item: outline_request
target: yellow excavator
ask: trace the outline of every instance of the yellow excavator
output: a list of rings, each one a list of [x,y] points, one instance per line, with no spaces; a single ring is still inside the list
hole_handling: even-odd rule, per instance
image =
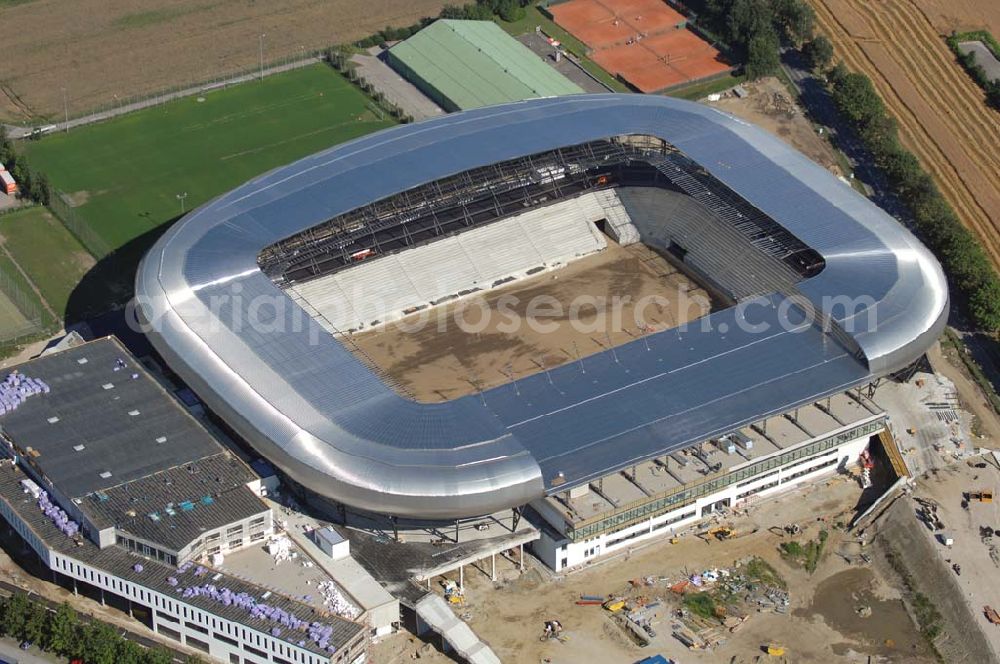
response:
[[[696,536],[709,543],[713,539],[719,541],[724,541],[736,537],[737,533],[733,527],[728,525],[718,525],[697,533]]]

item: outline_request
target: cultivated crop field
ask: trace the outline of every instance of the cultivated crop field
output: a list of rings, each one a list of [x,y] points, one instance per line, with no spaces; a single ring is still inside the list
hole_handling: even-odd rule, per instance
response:
[[[0,55],[5,64],[0,76],[0,120],[17,123],[32,118],[61,118],[64,112],[63,91],[64,87],[71,116],[120,99],[214,78],[221,74],[257,67],[262,42],[265,63],[364,37],[386,26],[408,26],[424,16],[437,16],[445,0],[284,0],[280,2],[258,2],[242,0],[123,0],[112,3],[101,0],[4,0],[0,2]]]
[[[941,33],[952,28],[1000,27],[1000,4],[994,1],[962,0],[947,3],[937,0],[884,0],[876,3],[863,0],[812,0],[820,28],[834,42],[837,58],[842,58],[850,69],[869,75],[893,116],[898,120],[901,141],[920,158],[964,223],[977,234],[995,264],[1000,266],[1000,151],[1000,115],[985,105],[984,93],[957,64]]]

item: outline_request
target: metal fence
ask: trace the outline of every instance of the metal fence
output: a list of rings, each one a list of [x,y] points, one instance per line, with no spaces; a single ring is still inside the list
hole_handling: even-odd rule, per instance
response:
[[[51,197],[48,208],[98,261],[112,252],[111,246],[100,236],[94,230],[70,203],[67,195],[60,191],[56,190]]]
[[[18,284],[15,279],[0,268],[0,289],[14,305],[26,320],[22,324],[15,326],[4,325],[0,327],[0,344],[15,342],[19,339],[36,335],[44,330],[41,310],[34,301]]]
[[[148,92],[114,96],[112,100],[85,110],[75,111],[57,119],[61,121],[71,121],[103,114],[117,115],[166,103],[172,100],[245,82],[280,71],[313,64],[317,58],[324,56],[325,50],[310,50],[288,55],[266,61],[263,66],[247,67],[218,73],[200,81],[188,82]]]

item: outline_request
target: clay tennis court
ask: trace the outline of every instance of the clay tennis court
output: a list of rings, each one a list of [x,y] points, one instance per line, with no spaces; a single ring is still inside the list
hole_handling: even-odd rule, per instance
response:
[[[589,56],[604,69],[623,78],[642,92],[655,92],[725,72],[732,68],[722,60],[720,52],[685,27],[686,18],[661,0],[572,0],[548,7],[557,23],[594,50]]]

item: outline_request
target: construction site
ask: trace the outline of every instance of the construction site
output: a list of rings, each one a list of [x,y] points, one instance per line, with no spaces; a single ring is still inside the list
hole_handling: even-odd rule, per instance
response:
[[[652,331],[677,328],[704,316],[711,308],[709,293],[694,284],[662,256],[639,242],[624,248],[608,237],[603,249],[558,268],[402,318],[372,330],[352,335],[348,341],[420,401],[443,401],[512,381],[571,362],[585,362],[590,355],[638,339]]]

